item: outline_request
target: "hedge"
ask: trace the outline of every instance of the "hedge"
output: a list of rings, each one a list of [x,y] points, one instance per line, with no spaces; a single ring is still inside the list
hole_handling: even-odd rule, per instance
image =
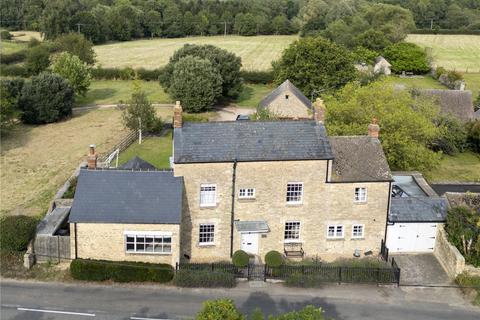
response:
[[[231,288],[236,286],[236,282],[235,275],[231,273],[219,271],[199,270],[178,270],[175,276],[174,281],[175,285],[182,287],[200,287],[207,288],[220,287]]]
[[[94,79],[101,80],[130,80],[135,78],[135,75],[138,75],[139,79],[147,81],[157,81],[163,69],[157,69],[149,70],[142,68],[137,69],[127,68],[120,69],[118,68],[104,68],[99,67],[91,69],[91,74]]]
[[[21,50],[19,51],[8,54],[0,54],[0,60],[2,64],[10,64],[20,62],[26,60],[27,50]]]
[[[20,77],[26,77],[30,76],[30,74],[26,68],[22,65],[14,64],[9,65],[5,64],[1,64],[0,67],[0,74],[1,76]]]
[[[0,249],[3,251],[7,251],[11,252],[18,251],[26,251],[28,244],[35,234],[36,226],[38,222],[38,219],[33,217],[22,215],[16,216],[4,216],[0,218]]]
[[[438,30],[432,29],[418,29],[411,32],[413,34],[433,34],[454,35],[480,35],[480,30],[475,30],[459,29],[455,30],[447,29],[436,29]]]
[[[242,71],[241,70],[240,75],[243,79],[245,82],[254,83],[260,83],[265,84],[273,82],[274,78],[273,71]]]
[[[232,263],[237,267],[246,267],[249,263],[249,254],[242,250],[236,250],[232,257]]]
[[[144,282],[146,281],[162,283],[168,282],[173,279],[174,271],[171,265],[167,264],[159,264],[136,262],[95,260],[83,259],[76,259],[71,262],[70,271],[72,278],[79,280],[100,281],[110,280],[118,282]]]

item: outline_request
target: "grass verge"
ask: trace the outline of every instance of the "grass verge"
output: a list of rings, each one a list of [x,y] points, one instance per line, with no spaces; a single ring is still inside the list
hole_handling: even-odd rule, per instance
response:
[[[480,155],[472,152],[465,152],[452,156],[444,155],[438,167],[424,173],[425,176],[429,182],[480,182]]]
[[[143,140],[142,144],[138,144],[138,142],[134,142],[131,146],[121,153],[119,157],[119,166],[125,163],[135,156],[137,156],[150,163],[159,169],[166,168],[170,168],[169,162],[169,158],[172,154],[172,131],[170,130],[166,135],[159,137],[148,137]]]

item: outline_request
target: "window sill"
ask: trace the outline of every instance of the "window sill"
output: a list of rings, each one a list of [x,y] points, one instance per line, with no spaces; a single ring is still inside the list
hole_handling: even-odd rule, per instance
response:
[[[291,203],[287,202],[286,205],[288,207],[295,207],[302,206],[303,204],[303,202]]]
[[[150,252],[124,252],[128,255],[155,255],[168,256],[173,254],[171,252],[169,253]]]
[[[246,197],[244,198],[240,197],[239,196],[238,201],[243,201],[247,202],[250,201],[254,201],[257,199],[254,197],[249,197],[251,198]]]
[[[367,201],[354,201],[353,203],[357,205],[366,205],[367,203]]]
[[[215,244],[213,243],[198,243],[197,246],[200,247],[204,248],[205,247],[215,247]]]
[[[219,204],[214,204],[212,205],[200,205],[200,209],[213,209],[219,206],[217,205]]]
[[[297,244],[302,244],[305,242],[301,240],[284,240],[283,243],[287,245],[290,244],[294,245]]]
[[[341,238],[327,238],[327,241],[345,241],[345,238],[343,237]]]
[[[365,240],[365,237],[356,237],[354,238],[349,239],[353,241],[358,240]]]

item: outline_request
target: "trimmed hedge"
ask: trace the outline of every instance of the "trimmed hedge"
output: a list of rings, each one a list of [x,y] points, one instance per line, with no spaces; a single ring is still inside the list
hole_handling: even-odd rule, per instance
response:
[[[36,218],[28,216],[22,215],[17,216],[4,216],[0,218],[0,249],[3,251],[15,252],[16,251],[26,251],[28,244],[35,234],[36,226],[38,222]]]
[[[30,74],[28,70],[22,65],[14,64],[9,65],[5,64],[1,64],[0,67],[0,74],[1,76],[20,77],[26,77],[30,76]]]
[[[278,267],[282,265],[284,261],[283,258],[283,257],[278,251],[272,250],[273,251],[269,251],[265,256],[265,262],[267,266],[272,267]]]
[[[121,69],[117,68],[106,68],[99,67],[91,69],[91,74],[94,79],[101,80],[133,80],[137,74],[139,79],[147,81],[157,81],[163,70],[164,69],[157,69],[149,70],[142,68],[138,69],[126,68]]]
[[[232,257],[232,263],[237,267],[246,267],[249,263],[249,254],[242,250],[236,250]]]
[[[27,50],[21,50],[19,51],[8,54],[0,54],[0,60],[2,64],[10,64],[20,62],[26,60]]]
[[[254,83],[258,83],[265,84],[273,82],[274,78],[274,76],[273,71],[240,71],[240,75],[243,79],[245,82]]]
[[[76,259],[71,262],[70,271],[72,278],[79,280],[100,281],[111,280],[117,282],[152,282],[163,283],[171,281],[174,275],[174,271],[171,265],[167,264],[159,264],[136,262],[128,262],[124,261],[120,262],[112,261],[81,259]]]
[[[235,275],[231,273],[219,271],[199,270],[178,270],[175,276],[174,281],[175,285],[182,287],[200,287],[207,288],[220,287],[231,288],[236,286],[236,282]]]

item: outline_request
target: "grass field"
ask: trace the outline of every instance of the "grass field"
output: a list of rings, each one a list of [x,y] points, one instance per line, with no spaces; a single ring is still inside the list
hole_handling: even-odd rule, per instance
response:
[[[0,53],[5,54],[9,54],[20,51],[26,48],[27,48],[27,44],[25,43],[18,42],[5,40],[2,40],[0,43]]]
[[[121,114],[119,110],[113,109],[91,111],[81,114],[63,122],[45,125],[34,126],[18,125],[9,136],[2,136],[0,184],[0,213],[5,214],[24,214],[37,215],[43,213],[57,190],[86,156],[89,144],[96,143],[99,152],[108,151],[126,132],[121,123]]]
[[[453,69],[464,72],[480,73],[480,35],[424,35],[412,34],[407,37],[406,41],[414,43],[424,48],[430,48],[432,57],[436,66],[442,66],[448,69]]]
[[[138,156],[144,160],[147,161],[156,167],[162,169],[169,168],[169,158],[172,153],[172,133],[170,130],[167,135],[159,137],[149,137],[145,138],[142,144],[134,143],[128,148],[120,154],[119,159],[119,165],[122,165],[135,156]]]
[[[472,91],[474,100],[480,93],[480,73],[467,73],[469,74],[464,74],[464,78],[466,82],[466,89]]]
[[[447,181],[452,182],[456,181],[469,182],[480,182],[480,155],[470,152],[466,152],[451,156],[444,156],[441,161],[439,166],[436,169],[423,173],[429,182],[440,182]]]
[[[96,80],[91,83],[90,89],[84,97],[76,97],[76,106],[82,106],[108,104],[115,104],[127,101],[130,97],[133,90],[133,81],[125,80]],[[237,99],[227,102],[238,106],[251,107],[256,107],[262,98],[272,90],[274,86],[259,84],[245,84],[244,90]],[[152,103],[175,103],[156,81],[143,81],[141,84],[142,89],[146,92],[148,97]]]
[[[403,85],[409,88],[430,89],[428,88],[447,89],[447,88],[436,80],[429,76],[426,76],[422,78],[403,78],[396,76],[390,76],[386,77],[386,81],[393,84],[398,84]]]
[[[281,35],[279,36],[256,36],[252,37],[232,36],[192,37],[187,38],[167,39],[140,40],[114,43],[96,46],[94,48],[97,55],[97,63],[103,67],[127,67],[152,69],[164,66],[177,49],[188,43],[195,44],[212,44],[227,50],[233,52],[242,58],[243,69],[248,70],[266,70],[271,68],[271,62],[279,57],[284,49],[292,42],[297,39],[297,35],[287,36]]]

